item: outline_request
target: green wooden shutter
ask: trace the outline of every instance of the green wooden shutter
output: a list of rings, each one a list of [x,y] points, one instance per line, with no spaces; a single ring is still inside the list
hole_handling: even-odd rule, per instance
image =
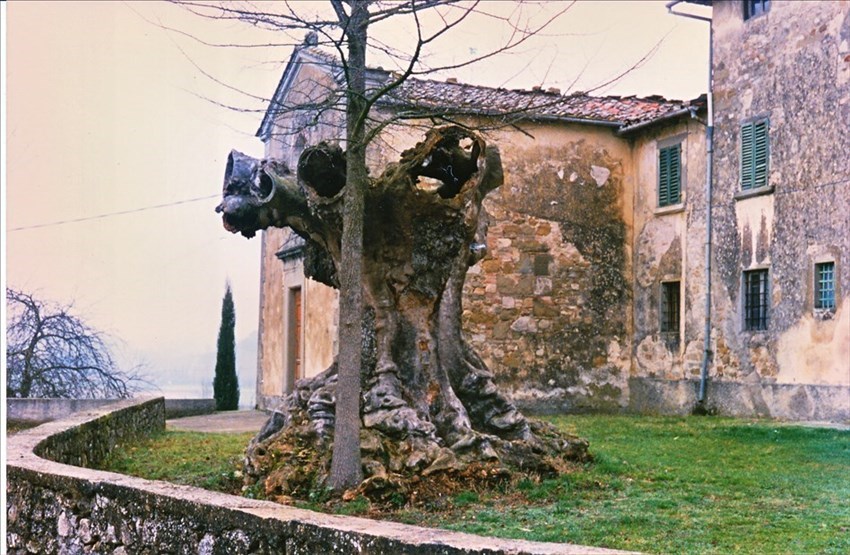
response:
[[[747,190],[766,186],[768,181],[769,141],[769,124],[768,119],[757,121],[741,125],[741,190]]]
[[[660,149],[659,154],[658,202],[659,208],[680,203],[681,193],[681,145],[678,144],[671,147]]]
[[[678,204],[681,199],[681,145],[677,144],[669,149],[671,153],[670,156],[670,179],[669,196],[670,204]]]
[[[758,122],[754,123],[753,132],[754,137],[753,154],[753,160],[754,168],[753,172],[754,178],[754,187],[762,187],[767,185],[768,169],[768,151],[769,147],[768,134],[768,120],[763,120]]]
[[[741,189],[746,190],[753,188],[754,184],[754,169],[753,146],[754,141],[753,132],[754,126],[752,122],[741,126]]]

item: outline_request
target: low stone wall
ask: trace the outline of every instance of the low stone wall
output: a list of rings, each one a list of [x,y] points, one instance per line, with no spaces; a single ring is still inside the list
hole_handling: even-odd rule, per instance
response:
[[[165,406],[162,397],[145,400],[132,400],[114,403],[103,409],[80,414],[76,420],[82,420],[69,427],[63,426],[63,421],[44,425],[39,428],[50,432],[34,446],[33,453],[39,457],[64,464],[85,467],[100,464],[116,446],[165,429]]]
[[[169,419],[200,415],[211,414],[215,412],[215,399],[165,399],[165,404],[166,418]]]
[[[31,398],[12,398],[6,400],[7,412],[7,417],[9,421],[36,423],[42,423],[64,418],[76,412],[92,410],[115,403],[118,399],[75,399]]]
[[[8,421],[17,422],[42,423],[64,418],[77,412],[93,410],[116,403],[119,399],[70,399],[48,398],[15,398],[6,400]],[[167,419],[215,413],[215,399],[165,399],[165,413]]]
[[[6,546],[9,554],[40,553],[172,553],[233,554],[286,553],[290,555],[329,553],[453,555],[458,554],[598,554],[623,552],[581,546],[496,539],[359,518],[334,516],[157,481],[152,481],[70,465],[98,462],[119,442],[164,428],[165,402],[160,398],[122,402],[14,434],[7,441],[7,517]]]
[[[723,416],[772,418],[781,420],[798,421],[850,422],[850,386],[824,386],[800,384],[747,384],[734,382],[708,381],[706,393],[707,406],[711,411]],[[696,405],[699,382],[695,380],[668,380],[645,378],[629,378],[629,412],[641,414],[660,414],[681,415],[690,414]]]

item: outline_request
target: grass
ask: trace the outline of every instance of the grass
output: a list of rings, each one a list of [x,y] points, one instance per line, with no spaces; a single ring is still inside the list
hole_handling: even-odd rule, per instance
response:
[[[573,416],[549,418],[559,427],[588,439],[597,461],[580,472],[537,483],[526,480],[501,493],[460,492],[436,511],[404,509],[387,516],[395,520],[480,534],[545,541],[564,542],[658,553],[850,553],[850,432],[708,417],[671,418],[611,416]],[[168,432],[111,458],[110,470],[229,491],[239,485],[233,475],[250,435],[198,434]],[[337,507],[338,513],[369,514],[368,500],[361,497]]]
[[[546,541],[566,542],[658,553],[850,553],[850,433],[717,418],[663,418],[604,416],[572,416],[551,418],[557,426],[587,438],[597,459],[586,471],[539,483],[519,483],[514,493],[506,498],[492,497],[472,505],[455,502],[455,510],[439,515],[399,515],[406,520],[417,520],[433,526],[481,534]]]
[[[255,433],[234,434],[167,431],[152,436],[134,444],[122,446],[114,450],[100,468],[119,473],[199,487],[206,489],[228,493],[240,494],[242,489],[242,460],[246,446]]]

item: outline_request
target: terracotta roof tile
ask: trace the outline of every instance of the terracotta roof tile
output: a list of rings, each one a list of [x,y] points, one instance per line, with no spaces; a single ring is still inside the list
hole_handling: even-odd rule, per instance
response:
[[[593,96],[579,92],[563,96],[556,91],[503,89],[458,83],[454,80],[444,81],[411,78],[381,100],[380,104],[398,110],[409,111],[411,116],[432,114],[439,115],[479,115],[521,120],[579,121],[610,126],[623,130],[633,126],[646,124],[678,114],[682,114],[685,110],[705,107],[705,96],[689,101],[669,100],[657,95],[641,98],[633,96]],[[315,48],[302,48],[294,53],[275,94],[276,102],[283,91],[286,73],[290,71],[295,59],[304,54],[309,63],[327,63],[329,67],[339,67],[335,56]],[[380,69],[369,69],[367,80],[376,88],[392,79],[392,73]],[[272,121],[272,102],[257,133],[260,137]]]
[[[420,110],[445,111],[470,115],[513,116],[524,119],[586,120],[622,126],[628,126],[655,120],[700,104],[696,101],[689,102],[670,100],[657,96],[646,97],[592,96],[582,93],[565,95],[539,90],[512,90],[430,80],[411,79],[390,94],[385,103],[399,107],[406,106]]]

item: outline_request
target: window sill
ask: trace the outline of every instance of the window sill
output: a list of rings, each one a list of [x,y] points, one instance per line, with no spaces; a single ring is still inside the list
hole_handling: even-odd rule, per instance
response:
[[[765,186],[754,189],[740,191],[734,195],[734,199],[738,201],[759,196],[773,194],[775,187],[771,185],[772,186]]]
[[[656,208],[654,212],[654,215],[658,216],[679,213],[685,211],[684,203],[678,203],[678,204]]]
[[[832,320],[835,315],[836,310],[833,306],[829,308],[815,308],[813,312],[814,319],[817,321],[827,321]]]

